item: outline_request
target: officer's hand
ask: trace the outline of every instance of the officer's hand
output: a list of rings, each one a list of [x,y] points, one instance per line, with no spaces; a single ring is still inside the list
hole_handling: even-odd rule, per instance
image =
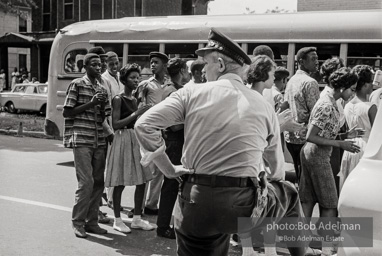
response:
[[[184,166],[180,165],[173,165],[174,169],[174,173],[171,173],[169,177],[169,175],[166,176],[169,178],[176,178],[181,176],[185,174],[190,174],[194,171],[190,169],[186,169]]]

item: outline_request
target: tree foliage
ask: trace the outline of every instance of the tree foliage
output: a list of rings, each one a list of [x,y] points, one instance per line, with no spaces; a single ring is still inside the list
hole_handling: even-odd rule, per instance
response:
[[[1,10],[6,13],[10,13],[15,14],[23,18],[24,19],[28,19],[29,17],[29,13],[19,8],[20,7],[34,8],[38,8],[38,7],[34,0],[1,0],[0,3],[0,10]]]
[[[284,13],[295,12],[293,11],[288,10],[284,9],[281,9],[277,6],[273,9],[267,9],[266,13]]]

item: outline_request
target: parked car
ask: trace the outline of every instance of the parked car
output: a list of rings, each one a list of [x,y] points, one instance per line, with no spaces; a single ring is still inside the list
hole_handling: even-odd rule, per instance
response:
[[[16,84],[14,88],[11,92],[6,92],[0,93],[0,107],[10,113],[15,113],[19,110],[37,111],[44,115],[45,115],[46,111],[47,97],[47,84],[39,83],[26,83],[24,84]]]

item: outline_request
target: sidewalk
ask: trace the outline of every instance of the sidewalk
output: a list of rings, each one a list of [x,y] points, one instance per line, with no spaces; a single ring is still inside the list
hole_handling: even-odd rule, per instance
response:
[[[52,136],[47,135],[43,132],[33,131],[25,131],[22,129],[16,130],[0,129],[0,134],[7,135],[23,137],[23,136],[30,137],[48,139],[55,139],[60,140]]]

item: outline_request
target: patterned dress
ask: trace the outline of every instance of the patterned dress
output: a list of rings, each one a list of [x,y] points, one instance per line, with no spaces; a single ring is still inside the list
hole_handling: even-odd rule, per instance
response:
[[[319,203],[320,206],[326,208],[337,208],[338,198],[334,176],[331,169],[330,158],[332,150],[332,146],[327,146],[317,145],[308,141],[300,152],[302,170],[299,193],[301,202],[308,202]],[[327,139],[334,140],[340,128],[340,124],[339,120],[340,116],[337,105],[333,97],[328,94],[320,98],[317,102],[312,111],[311,116],[309,121],[309,125],[314,125],[321,129],[318,134],[319,136]]]

